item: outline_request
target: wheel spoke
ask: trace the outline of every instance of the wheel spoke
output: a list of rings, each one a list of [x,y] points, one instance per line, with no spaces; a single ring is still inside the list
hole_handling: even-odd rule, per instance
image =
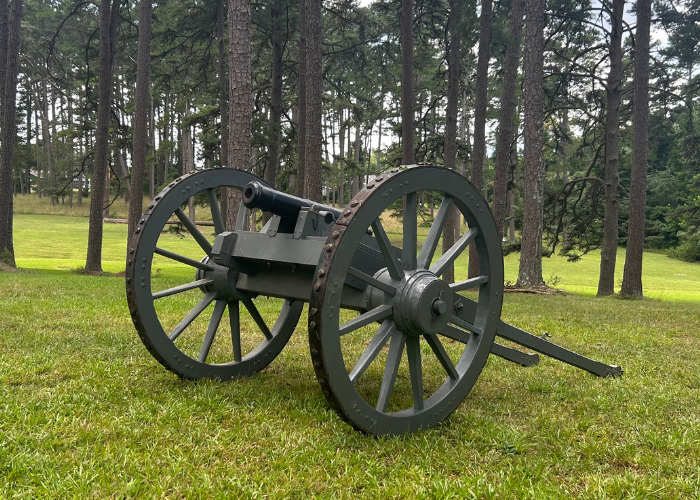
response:
[[[401,280],[403,276],[403,273],[394,253],[394,249],[389,240],[379,218],[377,218],[372,224],[376,239],[391,278],[395,280]]]
[[[389,399],[391,395],[396,378],[403,351],[406,338],[402,332],[395,330],[392,335],[381,386],[376,409],[384,414],[387,410]]]
[[[465,332],[465,331],[454,327],[448,324],[445,329],[440,334],[451,339],[458,341],[462,343],[467,344],[472,337],[471,333]]]
[[[226,300],[221,299],[216,301],[214,309],[198,358],[198,362],[204,363],[208,355],[217,330],[220,323],[226,307]]]
[[[476,287],[489,281],[489,277],[484,275],[482,275],[456,283],[453,283],[449,285],[452,292],[458,292],[467,289]]]
[[[342,336],[369,324],[391,316],[393,311],[393,306],[385,304],[377,307],[345,323],[339,327],[339,335]]]
[[[460,377],[457,371],[439,339],[435,334],[429,334],[424,336],[428,343],[441,364],[451,379],[456,380]]]
[[[197,304],[173,330],[169,335],[170,340],[174,341],[201,313],[215,298],[217,293],[215,292],[208,292]]]
[[[177,208],[174,213],[205,252],[209,256],[211,255],[212,245],[206,238],[198,229],[194,223],[188,218],[180,208]]]
[[[362,272],[357,269],[350,267],[348,270],[348,274],[360,280],[393,296],[394,296],[396,292],[396,288],[386,283],[380,281],[369,275]]]
[[[444,271],[468,246],[474,239],[478,233],[478,229],[475,227],[469,229],[459,240],[430,267],[430,271],[434,273],[438,276],[441,276]]]
[[[236,223],[236,231],[241,231],[245,230],[246,221],[248,216],[248,210],[246,206],[241,202],[239,208]]]
[[[402,262],[402,268],[405,270],[412,270],[416,269],[417,255],[417,193],[413,192],[405,196],[405,209],[403,217],[403,239]]]
[[[474,325],[458,317],[453,315],[451,316],[449,321],[453,324],[458,326],[475,334],[480,335],[482,332],[482,330]]]
[[[420,346],[420,337],[414,336],[407,336],[406,341],[406,349],[408,361],[411,382],[413,395],[414,407],[417,410],[422,410],[424,405],[423,398],[423,385]]]
[[[445,196],[422,247],[417,260],[417,267],[421,269],[427,269],[431,263],[435,252],[437,248],[440,237],[447,220],[447,216],[453,204],[453,197]]]
[[[367,347],[363,352],[359,359],[349,374],[350,381],[355,384],[359,378],[374,360],[389,339],[395,329],[395,325],[393,321],[385,321],[381,326]]]
[[[196,281],[161,291],[152,294],[152,299],[157,299],[180,293],[213,283],[213,280],[209,279],[202,279]]]
[[[235,362],[240,362],[242,358],[241,353],[240,327],[239,308],[239,303],[237,300],[229,301],[229,319],[231,331],[232,349]]]
[[[208,192],[211,212],[216,234],[224,233],[224,223],[223,219],[217,199],[216,192],[214,188],[209,188]]]
[[[155,247],[155,253],[157,254],[176,261],[185,264],[202,270],[209,271],[214,269],[213,267],[200,261],[195,260],[169,251],[158,247]]]
[[[243,303],[245,307],[248,311],[262,332],[268,340],[272,340],[273,336],[252,300],[244,300]]]

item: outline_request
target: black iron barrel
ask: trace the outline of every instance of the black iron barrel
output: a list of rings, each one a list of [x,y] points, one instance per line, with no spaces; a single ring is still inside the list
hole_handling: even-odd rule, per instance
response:
[[[246,207],[250,209],[254,208],[277,215],[283,219],[296,221],[301,210],[304,207],[317,211],[325,218],[327,223],[331,223],[339,218],[341,213],[338,209],[311,201],[293,196],[270,188],[257,181],[252,181],[246,185],[243,191],[243,202]]]

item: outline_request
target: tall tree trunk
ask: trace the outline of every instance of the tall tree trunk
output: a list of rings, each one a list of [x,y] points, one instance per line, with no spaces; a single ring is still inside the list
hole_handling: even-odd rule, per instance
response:
[[[78,136],[78,147],[79,157],[81,160],[81,170],[78,176],[78,192],[77,205],[82,207],[83,203],[83,177],[84,179],[83,166],[84,153],[83,146],[83,138],[82,134]]]
[[[458,0],[449,0],[450,12],[448,27],[449,35],[449,66],[444,151],[445,157],[444,166],[451,170],[456,170],[457,138],[457,126],[460,74],[460,35],[459,28],[461,24],[462,10],[462,2]],[[447,219],[443,232],[443,255],[455,244],[455,228],[459,228],[459,212],[455,207]],[[453,283],[455,279],[454,272],[454,265],[450,264],[444,271],[442,279],[449,283]]]
[[[272,84],[270,118],[270,130],[267,160],[265,171],[265,180],[271,186],[275,188],[280,154],[281,134],[282,102],[283,78],[283,58],[284,28],[282,15],[284,4],[277,0],[273,2],[271,10],[272,42]]]
[[[53,206],[56,201],[56,195],[54,191],[56,185],[55,168],[55,158],[53,152],[52,136],[49,128],[48,95],[46,79],[42,79],[42,94],[40,111],[41,119],[42,134],[44,145],[44,149],[49,178],[50,205]]]
[[[562,144],[561,166],[562,168],[562,186],[566,186],[568,183],[568,168],[571,143],[570,138],[569,115],[569,110],[565,108],[562,112],[562,132],[565,137]],[[568,244],[567,228],[564,222],[561,229],[562,246],[566,247]]]
[[[599,281],[597,295],[606,296],[614,293],[616,259],[618,243],[619,211],[619,141],[622,69],[622,41],[624,0],[612,0],[612,9],[610,21],[609,72],[607,82],[607,114],[605,128],[606,141],[605,184],[605,210]]]
[[[524,0],[513,0],[511,8],[509,39],[505,57],[500,116],[496,154],[494,190],[493,197],[493,212],[499,237],[503,237],[506,210],[507,186],[507,179],[510,162],[511,144],[513,137],[513,126],[516,101],[516,85],[520,46],[520,41],[523,19]]]
[[[143,197],[149,130],[148,124],[149,116],[151,28],[152,24],[152,3],[147,0],[141,0],[139,8],[139,33],[137,59],[137,76],[135,102],[135,110],[133,119],[134,133],[132,155],[131,188],[133,194],[130,201],[128,216],[128,239],[133,235],[142,212]]]
[[[230,97],[229,126],[229,167],[246,171],[251,171],[251,135],[253,106],[251,48],[251,3],[245,0],[230,0],[229,5],[228,17],[229,35],[229,66],[230,80],[229,93]],[[239,190],[228,189],[226,195],[227,210],[225,216],[225,227],[230,230],[235,228],[241,197]]]
[[[217,11],[217,30],[218,52],[218,63],[219,73],[218,77],[219,91],[219,100],[221,127],[221,143],[220,158],[222,167],[229,167],[229,113],[228,90],[224,27],[225,17],[224,8],[225,0],[219,0]],[[222,212],[226,211],[222,207]]]
[[[544,171],[543,156],[543,130],[544,108],[543,56],[544,42],[543,36],[544,14],[544,0],[526,0],[526,25],[524,59],[524,100],[525,112],[524,135],[525,142],[524,157],[523,233],[517,284],[521,286],[540,286],[544,284],[542,277],[543,190]]]
[[[112,6],[109,0],[101,0],[99,8],[100,39],[99,52],[99,79],[95,161],[92,182],[87,255],[85,270],[89,272],[102,272],[101,263],[103,227],[103,201],[109,163],[109,133],[113,72],[114,66],[113,62],[116,50],[116,30],[120,0],[112,0]]]
[[[344,172],[345,158],[345,135],[346,125],[343,120],[344,116],[344,110],[341,106],[339,110],[339,184],[338,204],[341,208],[345,206],[344,200],[345,196],[344,188],[345,186],[345,176]],[[348,141],[349,143],[349,136]]]
[[[26,96],[27,100],[26,121],[26,139],[27,149],[31,148],[32,130],[31,120],[32,112],[32,100],[30,88],[31,87],[31,83],[27,77],[26,83],[27,85],[27,91]],[[31,194],[31,155],[28,154],[25,166],[25,181],[27,188],[26,194]],[[0,110],[5,108],[0,104]],[[0,114],[0,122],[2,118]]]
[[[21,18],[23,4],[22,0],[12,0],[9,9],[7,27],[7,31],[0,33],[0,38],[7,38],[5,54],[5,59],[0,60],[0,65],[5,66],[4,80],[0,80],[0,93],[2,97],[2,106],[0,110],[0,121],[2,129],[2,149],[0,155],[0,261],[16,268],[13,240],[13,201],[12,191],[13,157],[16,138],[16,92],[19,54]],[[3,14],[2,7],[0,5],[0,14]]]
[[[463,96],[462,101],[460,124],[460,140],[469,150],[469,117],[467,111],[467,100],[466,96]],[[467,175],[466,171],[467,169],[466,161],[463,156],[460,160],[459,171],[462,176],[466,177]],[[459,227],[455,227],[455,237],[458,238],[461,233]],[[466,225],[466,218],[462,217],[460,222],[459,220],[456,222]]]
[[[482,190],[483,176],[483,167],[485,155],[485,147],[486,137],[485,132],[487,101],[488,75],[488,64],[490,56],[491,27],[492,23],[492,0],[481,0],[480,34],[477,65],[473,144],[471,168],[471,181],[478,190]],[[469,254],[469,277],[475,277],[479,274],[476,247],[472,243]]]
[[[401,118],[402,122],[401,129],[402,163],[408,165],[415,163],[414,140],[414,104],[413,87],[414,73],[413,69],[414,59],[413,51],[414,47],[413,20],[413,0],[402,0],[401,33],[402,68],[401,79]]]
[[[376,164],[376,175],[379,175],[381,172],[381,157],[382,135],[382,115],[379,119],[378,130],[378,139],[377,150],[376,159],[377,157]],[[383,96],[382,99],[383,101]]]
[[[34,120],[35,128],[35,136],[36,140],[35,145],[35,155],[37,175],[36,178],[37,196],[40,200],[42,197],[42,184],[41,180],[42,176],[42,168],[40,156],[40,148],[39,139],[40,135],[39,126],[40,119],[39,112],[39,106],[41,105],[37,98],[38,92],[34,86],[30,83],[34,94],[36,103]]]
[[[217,30],[218,52],[218,69],[219,101],[221,132],[221,137],[220,156],[221,166],[225,168],[229,168],[229,112],[228,83],[227,64],[225,46],[225,33],[224,29],[225,23],[225,0],[219,0],[217,8]],[[222,214],[228,213],[228,202],[227,189],[222,187],[220,195],[220,210]]]
[[[69,150],[68,155],[69,160],[68,179],[67,183],[69,196],[69,207],[73,208],[73,195],[74,169],[75,171],[74,162],[74,140],[72,135],[66,138],[69,145]],[[69,97],[67,101],[67,119],[65,123],[72,124],[73,122],[72,99]]]
[[[180,126],[181,132],[181,153],[183,174],[187,174],[194,171],[194,151],[192,129],[192,125],[189,124]],[[194,197],[190,197],[188,201],[189,215],[190,220],[195,221],[195,208]],[[190,108],[190,101],[186,97],[184,107],[183,122],[187,122],[191,111]],[[187,82],[188,78],[186,76],[185,81]]]
[[[321,180],[322,176],[322,104],[323,82],[321,36],[322,32],[321,19],[321,0],[304,0],[307,13],[306,67],[307,77],[306,83],[307,105],[307,125],[306,129],[307,137],[306,145],[305,188],[304,192],[305,198],[321,202],[322,192]]]
[[[155,136],[156,132],[155,123],[154,100],[150,85],[149,86],[149,97],[150,111],[149,115],[150,125],[149,131],[150,151],[151,160],[149,162],[149,199],[152,200],[155,196],[156,173],[157,167],[157,161],[155,147]]]
[[[353,198],[359,191],[358,178],[360,162],[361,136],[360,125],[358,121],[355,128],[355,133],[353,149],[353,161],[354,165],[353,169],[354,171],[352,177],[352,194]]]
[[[643,297],[642,282],[642,263],[645,231],[646,177],[648,150],[649,80],[649,55],[651,12],[651,0],[637,0],[637,22],[634,52],[634,87],[633,136],[632,166],[627,245],[621,295]]]
[[[4,116],[3,111],[5,109],[5,84],[7,80],[7,66],[9,38],[9,13],[8,0],[0,0],[0,135],[4,126]]]
[[[298,196],[303,198],[305,191],[306,175],[305,171],[307,162],[306,159],[307,149],[306,145],[307,137],[307,42],[307,11],[306,2],[309,0],[300,0],[299,9],[300,14],[299,19],[300,31],[299,35],[298,72],[298,91],[299,125],[298,129],[299,133],[298,141],[299,139],[298,163],[296,177],[296,191]]]
[[[516,123],[513,130],[513,135],[511,143],[511,150],[509,168],[509,173],[510,179],[508,193],[508,211],[509,215],[508,226],[508,240],[511,244],[515,242],[515,191],[517,183],[518,153],[517,143],[518,129],[517,123]],[[517,110],[516,112],[516,118],[518,115]]]

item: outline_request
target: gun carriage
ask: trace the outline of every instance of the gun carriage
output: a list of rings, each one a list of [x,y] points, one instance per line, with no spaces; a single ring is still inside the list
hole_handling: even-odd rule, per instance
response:
[[[130,242],[126,278],[127,299],[132,319],[145,346],[163,366],[186,379],[213,378],[224,380],[252,375],[266,367],[284,348],[298,323],[304,304],[308,303],[308,335],[314,370],[328,403],[342,418],[361,431],[378,435],[414,431],[436,425],[456,409],[472,388],[491,353],[523,366],[535,365],[540,357],[493,342],[497,336],[603,377],[622,375],[622,369],[587,358],[500,321],[504,286],[501,244],[489,206],[472,183],[450,170],[429,165],[396,168],[371,180],[342,211],[275,191],[251,173],[224,168],[200,171],[178,178],[159,193],[143,215]],[[478,275],[449,283],[440,277],[471,244],[478,255]],[[173,217],[184,227],[186,236],[196,240],[198,255],[187,255],[177,247],[167,248],[159,240]],[[215,233],[208,237],[183,210],[189,199],[207,199]],[[220,208],[223,188],[228,188],[242,200],[235,229],[227,232]],[[449,217],[464,218],[468,228],[450,249],[440,255],[439,248]],[[397,204],[401,208],[401,243],[392,242],[380,217]],[[427,230],[419,222],[419,208],[428,194],[439,201],[439,208]],[[273,214],[261,231],[247,231],[248,212],[254,208]],[[154,264],[154,260],[178,277],[169,278]],[[275,324],[268,325],[261,312],[267,317],[276,316]]]

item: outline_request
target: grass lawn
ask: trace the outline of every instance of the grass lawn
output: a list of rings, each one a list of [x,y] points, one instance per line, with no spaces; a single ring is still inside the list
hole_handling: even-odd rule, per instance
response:
[[[645,253],[644,292],[655,300],[632,301],[591,298],[597,284],[598,255],[590,255],[574,265],[556,257],[544,261],[544,279],[576,294],[547,296],[506,294],[503,319],[534,333],[550,332],[555,343],[625,369],[622,379],[601,379],[544,357],[538,366],[524,369],[492,356],[470,395],[450,418],[434,429],[397,438],[372,438],[352,430],[329,409],[314,376],[307,345],[305,314],[285,351],[267,369],[252,378],[225,383],[182,381],[156,363],[140,342],[127,312],[123,278],[84,276],[73,271],[84,265],[88,219],[21,213],[15,216],[16,259],[23,272],[0,274],[0,498],[303,498],[314,496],[325,498],[700,498],[700,265],[677,262],[659,254]],[[126,225],[105,225],[104,270],[115,273],[124,269]],[[517,255],[506,258],[506,280],[516,280]],[[618,270],[623,271],[624,251],[618,255]],[[463,273],[467,263],[459,261],[456,274]]]

